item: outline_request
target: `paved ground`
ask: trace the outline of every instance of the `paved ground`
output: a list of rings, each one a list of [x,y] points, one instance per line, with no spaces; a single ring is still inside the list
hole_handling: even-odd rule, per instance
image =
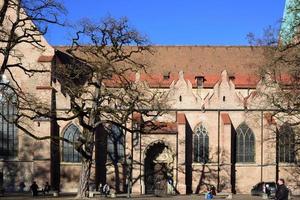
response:
[[[23,195],[17,194],[13,195],[12,193],[11,195],[1,196],[0,197],[1,200],[30,200],[34,199],[34,200],[38,199],[49,200],[73,200],[75,196],[70,194],[62,194],[64,195],[59,197],[45,196],[40,196],[33,198],[28,194]],[[184,195],[180,195],[176,196],[159,197],[147,196],[136,196],[131,198],[131,199],[140,200],[189,200],[203,200],[205,196],[201,195],[188,195],[190,196]],[[263,198],[259,197],[255,197],[248,195],[233,195],[233,199],[236,200],[260,200]],[[89,199],[93,199],[114,200],[126,199],[126,196],[120,196],[116,198],[107,198],[99,196],[97,196]],[[293,200],[300,200],[300,197],[292,197]],[[213,199],[224,199],[226,198],[223,198],[217,197]]]

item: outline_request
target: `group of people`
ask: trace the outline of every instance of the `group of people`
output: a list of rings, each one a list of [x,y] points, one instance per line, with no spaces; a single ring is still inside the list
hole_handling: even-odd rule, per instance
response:
[[[277,183],[277,187],[275,196],[275,200],[288,200],[289,191],[285,184],[285,183],[284,179],[279,179]],[[213,186],[210,186],[205,194],[205,199],[213,199],[216,194],[216,188]],[[103,185],[100,183],[99,187],[99,191],[107,197],[109,195],[110,191],[110,187],[107,183]],[[35,181],[33,181],[30,187],[30,191],[32,192],[32,196],[37,196],[39,191],[39,187]],[[50,191],[51,187],[47,181],[44,186],[40,192],[42,192],[44,195]],[[23,192],[25,187],[26,187],[24,183],[25,182],[21,182],[19,186],[21,191]],[[267,190],[265,191],[268,196],[270,195],[270,191]]]
[[[30,187],[30,190],[32,194],[32,196],[38,196],[39,191],[40,192],[44,195],[49,193],[51,188],[51,187],[48,182],[45,183],[42,189],[43,190],[39,190],[39,187],[35,181],[33,181]],[[22,191],[23,192],[25,187],[26,187],[24,183],[25,182],[21,182],[19,186],[20,187],[20,191]]]
[[[277,182],[277,186],[275,196],[275,200],[288,200],[289,192],[288,188],[286,187],[284,179],[279,179]],[[205,199],[213,199],[216,194],[216,190],[214,186],[211,186],[207,191],[205,194]],[[268,197],[270,197],[270,195],[271,191],[267,188],[266,187],[266,191],[265,191]]]

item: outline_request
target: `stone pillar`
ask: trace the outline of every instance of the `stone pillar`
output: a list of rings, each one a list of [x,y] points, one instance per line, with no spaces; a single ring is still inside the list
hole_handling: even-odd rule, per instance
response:
[[[232,126],[230,118],[228,113],[221,113],[221,119],[220,124],[221,128],[220,137],[220,184],[220,190],[223,192],[232,192],[233,185],[235,184],[235,178],[233,173],[235,173],[234,164],[232,161],[232,159],[234,155],[231,154],[235,153],[232,150],[233,145],[235,145],[232,141]]]
[[[177,170],[178,174],[177,179],[177,189],[180,194],[186,194],[186,185],[185,178],[186,180],[185,157],[185,152],[186,146],[185,148],[186,140],[185,142],[186,128],[186,118],[184,113],[177,113],[177,119],[178,133],[178,138],[177,161]]]
[[[131,140],[126,144],[132,144],[129,148],[133,148],[132,151],[132,161],[133,159],[132,166],[132,194],[133,194],[139,195],[144,193],[142,186],[143,176],[142,167],[144,163],[144,160],[142,160],[142,155],[141,142],[141,136],[139,132],[135,132],[127,139]],[[132,125],[134,129],[139,129],[142,118],[141,114],[137,113],[133,113],[133,118]]]

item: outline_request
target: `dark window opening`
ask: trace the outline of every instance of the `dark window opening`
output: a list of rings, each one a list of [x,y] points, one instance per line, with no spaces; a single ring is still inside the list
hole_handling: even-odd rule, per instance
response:
[[[227,97],[223,96],[223,102],[225,102],[226,98]]]
[[[286,124],[282,126],[279,131],[279,143],[278,141],[279,147],[278,146],[279,153],[278,151],[279,158],[279,162],[291,163],[295,162],[295,135],[293,129],[287,124]]]
[[[163,75],[163,79],[166,80],[170,79],[170,72],[165,72]]]
[[[229,75],[229,80],[234,81],[235,80],[235,76],[233,75]]]
[[[68,126],[64,133],[64,139],[68,140],[69,142],[64,141],[63,144],[63,156],[62,158],[64,162],[68,162],[77,163],[81,161],[81,156],[77,150],[75,148],[75,143],[78,142],[78,138],[80,137],[80,132],[78,128],[78,127],[73,124],[72,124]]]
[[[236,162],[244,163],[251,162],[255,162],[255,137],[253,132],[244,121],[242,124],[240,124],[236,130]]]
[[[182,102],[182,96],[180,94],[179,99],[179,101]]]
[[[204,76],[196,76],[195,78],[196,80],[197,88],[203,88],[205,79],[204,80]]]
[[[13,91],[3,84],[0,88],[1,88],[0,93],[0,113],[1,111],[0,120],[0,158],[3,159],[15,159],[18,155],[18,133],[17,128],[14,122],[16,115],[17,115],[16,100],[15,96]]]
[[[107,146],[108,159],[116,163],[119,161],[124,159],[125,152],[124,136],[123,130],[119,127],[115,125],[112,125],[108,133]]]
[[[194,162],[199,163],[207,163],[209,159],[209,140],[208,133],[204,126],[200,125],[195,129],[195,133],[193,139],[194,147],[193,145],[194,151]]]

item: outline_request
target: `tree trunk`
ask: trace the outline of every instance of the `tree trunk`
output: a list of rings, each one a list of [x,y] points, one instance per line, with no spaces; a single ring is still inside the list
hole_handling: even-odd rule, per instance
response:
[[[81,198],[88,197],[89,185],[89,181],[90,179],[93,156],[94,142],[95,144],[94,137],[94,131],[96,130],[90,131],[92,130],[84,130],[83,133],[85,137],[86,141],[84,148],[85,156],[82,157],[82,165],[80,177],[79,186],[76,198]],[[98,102],[100,94],[100,87],[95,87],[94,96],[94,101],[93,101],[91,110],[89,116],[88,125],[91,127],[95,127],[95,124],[98,119],[98,121],[100,120],[98,116],[97,115]],[[98,73],[96,81],[98,86],[102,86],[101,85],[98,80],[100,80],[99,75]]]
[[[81,198],[88,197],[89,186],[89,182],[91,173],[91,170],[92,160],[86,159],[83,158],[82,163],[81,171],[80,175],[79,186],[76,198],[78,199]]]

